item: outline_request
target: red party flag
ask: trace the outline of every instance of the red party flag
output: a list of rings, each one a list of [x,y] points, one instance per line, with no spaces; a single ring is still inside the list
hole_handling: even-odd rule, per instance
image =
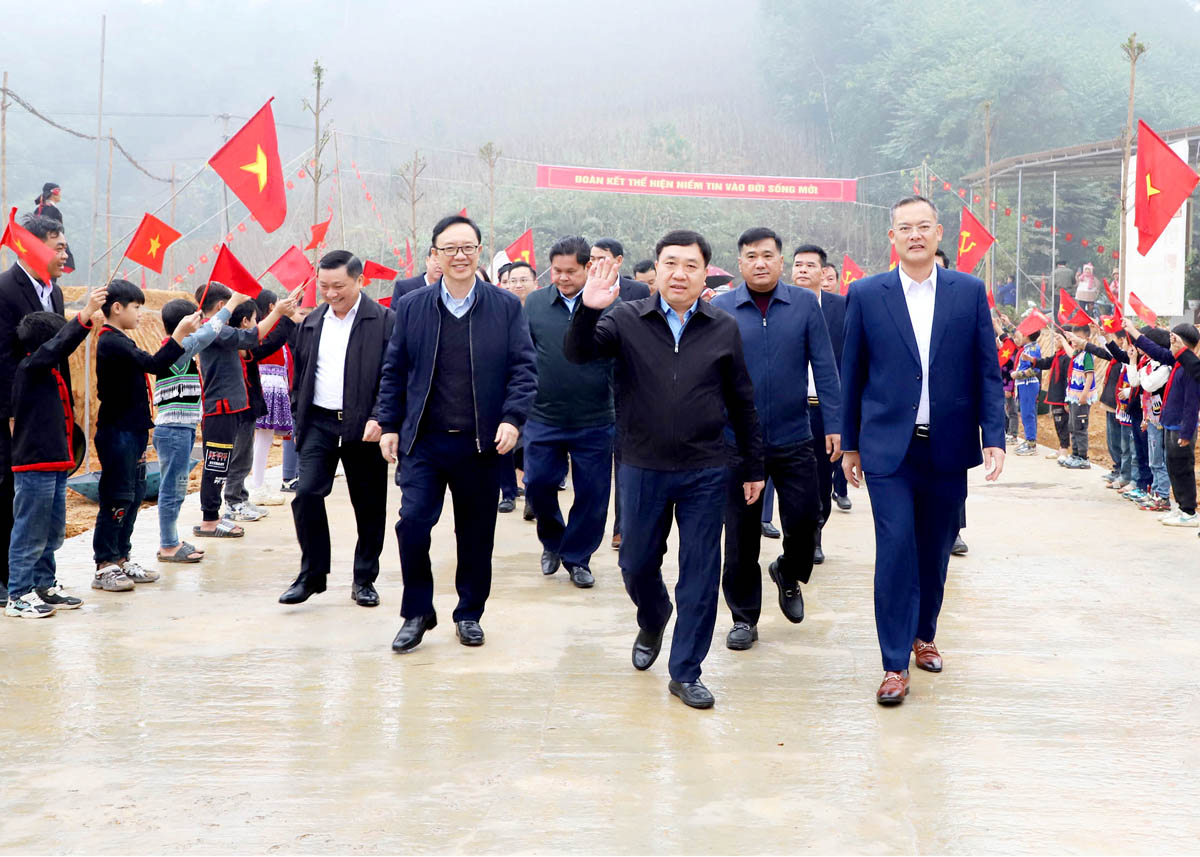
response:
[[[505,254],[510,262],[523,261],[536,268],[534,241],[531,229],[527,229],[520,237],[505,249]]]
[[[377,302],[382,306],[390,308],[392,301],[392,296],[390,295],[385,297],[380,298]]]
[[[414,276],[414,261],[409,240],[406,238],[405,245],[405,266],[406,276],[410,277]]]
[[[1200,178],[1148,125],[1139,119],[1136,164],[1135,226],[1138,232],[1138,253],[1146,255],[1180,207],[1194,189]]]
[[[164,222],[146,212],[123,257],[158,273],[162,273],[166,249],[181,237],[180,233]]]
[[[217,282],[233,290],[255,298],[262,290],[261,286],[232,253],[226,245],[221,245],[211,273],[208,278],[209,282]]]
[[[996,306],[994,295],[992,288],[990,286],[986,288],[986,297],[989,309],[994,310]]]
[[[1040,288],[1040,309],[1043,310],[1047,309],[1046,302],[1046,279],[1043,275],[1041,279]]]
[[[895,269],[899,264],[899,258],[898,253],[894,244],[889,244],[889,262],[888,269],[889,271]]]
[[[840,295],[847,295],[851,283],[865,276],[865,272],[860,268],[848,254],[844,253]]]
[[[387,267],[374,261],[366,260],[363,265],[363,269],[364,285],[369,284],[372,279],[385,279],[392,280],[396,279],[398,275],[398,271]]]
[[[1017,332],[1028,337],[1044,328],[1050,324],[1050,320],[1045,314],[1038,310],[1033,310],[1016,328]]]
[[[962,210],[957,259],[957,269],[970,274],[994,242],[994,238],[967,207],[963,206]]]
[[[1107,278],[1102,278],[1102,284],[1106,295],[1110,303],[1119,311],[1119,307],[1120,303],[1117,297],[1113,291]]]
[[[1065,289],[1060,289],[1060,303],[1059,322],[1063,325],[1074,325],[1095,324],[1095,322],[1069,294]]]
[[[467,212],[467,208],[465,206],[458,212],[459,216],[466,217],[468,216]]]
[[[311,227],[311,240],[303,250],[310,250],[317,249],[324,240],[332,220],[332,214],[326,221],[315,224]]]
[[[1157,325],[1157,315],[1147,306],[1131,291],[1129,294],[1129,304],[1139,318],[1147,324],[1153,326]]]
[[[299,286],[308,282],[314,278],[316,273],[312,265],[299,248],[292,244],[267,270],[263,276],[270,274],[276,278],[286,291],[290,292]]]
[[[232,137],[217,152],[208,162],[267,232],[272,232],[282,224],[287,213],[286,190],[278,150],[276,128],[271,105],[271,99]]]
[[[0,240],[0,245],[6,246],[13,250],[30,271],[47,285],[51,280],[47,265],[53,260],[55,253],[51,248],[15,221],[16,207],[11,209],[8,223]]]

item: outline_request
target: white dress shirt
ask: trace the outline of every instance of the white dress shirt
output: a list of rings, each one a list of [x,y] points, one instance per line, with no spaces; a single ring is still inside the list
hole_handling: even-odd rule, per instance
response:
[[[46,285],[28,272],[22,264],[17,265],[30,281],[33,286],[41,304],[44,310],[50,312],[54,312],[52,297],[53,289],[52,285]]]
[[[814,373],[810,362],[808,366],[808,396],[815,399],[817,396]],[[823,290],[819,289],[815,292],[818,302],[821,307]]]
[[[346,355],[348,348],[350,333],[362,300],[361,292],[354,305],[344,318],[339,319],[330,307],[325,313],[318,345],[313,402],[315,406],[330,410],[341,410],[344,404],[343,395]]]
[[[915,421],[917,425],[928,425],[930,420],[929,391],[929,358],[935,303],[935,296],[938,266],[934,264],[928,279],[918,283],[905,272],[902,264],[898,269],[919,354],[921,367],[921,393]]]

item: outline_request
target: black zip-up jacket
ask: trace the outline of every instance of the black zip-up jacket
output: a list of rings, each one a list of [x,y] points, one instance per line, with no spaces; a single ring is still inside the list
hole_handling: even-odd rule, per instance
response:
[[[73,432],[75,428],[70,374],[62,372],[61,365],[86,338],[92,328],[90,320],[85,322],[78,316],[66,324],[56,335],[19,362],[12,383],[14,419],[12,471],[70,471],[74,466]]]
[[[468,314],[473,403],[478,451],[494,449],[493,440],[501,421],[519,428],[525,423],[537,391],[536,355],[518,297],[482,280],[476,280],[474,300]],[[410,454],[420,431],[433,379],[441,327],[441,282],[407,294],[393,308],[396,313],[395,327],[386,354],[379,392],[378,420],[384,433],[398,433],[400,453]]]
[[[737,322],[727,313],[700,300],[677,345],[657,296],[618,304],[605,315],[580,303],[564,338],[564,350],[569,360],[580,362],[614,357],[622,463],[650,470],[679,471],[730,465],[723,433],[727,421],[734,433],[744,481],[763,480],[763,440]]]
[[[16,336],[16,326],[25,315],[45,310],[28,275],[17,262],[9,270],[0,273],[0,420],[12,417],[14,412],[11,403],[11,385],[17,363],[26,355]],[[64,311],[64,302],[61,288],[53,283],[51,291],[51,300],[53,311],[61,315]],[[65,375],[69,375],[69,368],[65,363],[60,369]]]
[[[183,353],[183,347],[172,338],[153,354],[141,350],[127,334],[105,323],[98,335],[96,363],[97,390],[100,403],[96,426],[106,426],[128,431],[147,431],[154,426],[151,414],[152,387],[149,374],[165,373]]]
[[[361,441],[367,421],[377,417],[379,385],[383,360],[393,329],[395,314],[363,293],[349,337],[344,366],[342,440],[346,442]],[[307,316],[302,324],[295,328],[290,341],[295,367],[291,403],[294,426],[293,434],[297,448],[301,447],[313,404],[319,343],[325,317],[330,310],[328,304],[323,304]]]
[[[1050,375],[1046,389],[1046,396],[1045,400],[1048,405],[1066,405],[1066,390],[1069,379],[1070,369],[1070,358],[1065,351],[1059,350],[1034,362],[1034,368],[1040,371],[1050,370]]]

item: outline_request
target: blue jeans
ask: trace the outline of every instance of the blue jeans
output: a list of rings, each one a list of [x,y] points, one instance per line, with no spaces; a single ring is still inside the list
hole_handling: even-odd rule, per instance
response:
[[[1131,426],[1134,446],[1134,480],[1138,488],[1144,491],[1148,491],[1152,481],[1152,474],[1149,463],[1147,432],[1140,427],[1140,423]]]
[[[1121,476],[1122,445],[1120,432],[1121,426],[1114,412],[1106,412],[1106,444],[1108,453],[1113,463],[1111,473],[1115,476]]]
[[[294,441],[291,437],[287,437],[282,440],[282,477],[283,481],[290,481],[298,476],[298,457]]]
[[[8,553],[9,575],[8,597],[15,598],[26,595],[35,588],[44,589],[54,586],[56,578],[55,551],[63,545],[66,519],[65,498],[67,473],[63,471],[19,471],[14,473],[15,493],[13,508],[14,524]]]
[[[1040,387],[1039,383],[1035,381],[1030,383],[1021,383],[1016,386],[1016,393],[1019,407],[1020,417],[1024,432],[1025,440],[1031,443],[1035,443],[1037,439],[1037,400]]]
[[[537,521],[537,533],[544,549],[558,554],[565,565],[590,568],[590,559],[603,539],[610,496],[614,428],[612,424],[579,428],[563,428],[531,419],[526,421],[523,431],[525,450],[525,482],[528,501]],[[565,522],[558,502],[558,487],[567,472],[568,455],[573,466],[574,501]]]
[[[1165,430],[1160,426],[1149,425],[1147,429],[1149,464],[1152,475],[1151,491],[1158,497],[1167,498],[1170,493],[1170,483],[1165,460]]]
[[[181,543],[176,527],[181,506],[186,496],[191,454],[195,441],[196,427],[184,425],[165,425],[154,428],[153,442],[160,464],[160,484],[158,498],[158,512],[161,548],[171,548]]]
[[[148,431],[130,431],[108,426],[99,426],[95,434],[94,445],[102,468],[99,483],[99,507],[96,526],[93,532],[94,560],[98,563],[107,563],[129,558],[132,534],[146,487],[146,467],[144,456],[148,440]]]
[[[720,583],[721,535],[726,500],[727,470],[723,467],[676,471],[657,471],[621,464],[622,503],[628,526],[624,527],[619,559],[626,589],[636,607],[638,627],[651,632],[665,627],[673,609],[662,576],[662,564],[672,511],[679,526],[679,571],[675,594],[677,612],[669,660],[670,678],[683,682],[695,681],[701,676],[701,665],[711,646]]]
[[[1120,462],[1119,474],[1121,479],[1132,483],[1136,474],[1134,459],[1135,451],[1132,426],[1118,423],[1119,428]]]

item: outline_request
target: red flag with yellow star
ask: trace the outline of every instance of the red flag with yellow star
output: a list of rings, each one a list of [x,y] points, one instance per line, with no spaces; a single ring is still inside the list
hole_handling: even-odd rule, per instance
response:
[[[272,232],[284,222],[287,209],[284,180],[279,156],[275,122],[271,106],[271,99],[227,142],[218,151],[208,162],[238,198],[250,211],[266,232]]]
[[[993,243],[995,239],[967,207],[963,206],[962,211],[956,264],[957,270],[971,274]]]
[[[1138,252],[1145,256],[1200,180],[1199,176],[1151,129],[1139,119],[1136,161],[1135,206],[1135,226],[1138,232]]]
[[[890,246],[888,271],[892,270],[899,266],[899,258],[898,253],[894,244],[891,244]]]
[[[51,280],[48,269],[48,264],[54,257],[54,252],[44,242],[15,222],[16,207],[11,209],[8,223],[0,240],[0,245],[6,246],[13,250],[26,267],[30,271],[47,285]]]
[[[163,266],[166,249],[181,237],[180,233],[151,214],[146,212],[124,256],[134,262],[161,274]]]
[[[844,254],[840,288],[840,294],[844,296],[848,293],[849,287],[851,283],[865,276],[865,272],[860,268],[848,254]]]

